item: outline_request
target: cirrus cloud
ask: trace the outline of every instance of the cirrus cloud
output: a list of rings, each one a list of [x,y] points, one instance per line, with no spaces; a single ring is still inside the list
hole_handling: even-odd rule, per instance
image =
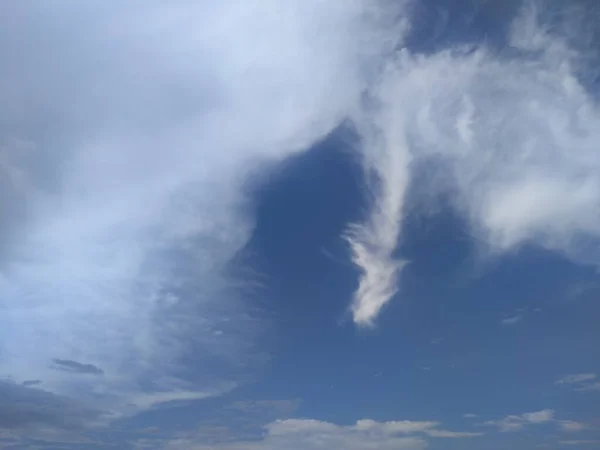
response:
[[[3,216],[0,222],[2,250],[0,260],[0,375],[20,383],[35,379],[40,390],[74,398],[122,416],[169,401],[203,398],[230,390],[260,356],[252,344],[262,328],[260,316],[253,315],[225,271],[226,264],[247,241],[253,224],[244,207],[243,183],[247,172],[265,161],[277,161],[309,146],[335,128],[356,106],[369,74],[366,68],[389,48],[388,17],[370,1],[228,1],[122,2],[115,4],[61,0],[40,4],[29,0],[1,6],[0,56],[6,69],[0,77],[0,162]]]
[[[514,20],[502,52],[492,45],[476,43],[448,48],[426,54],[419,54],[405,48],[399,51],[370,90],[369,110],[357,119],[362,125],[364,165],[373,199],[370,214],[364,222],[350,225],[348,235],[354,262],[362,273],[352,306],[355,322],[360,325],[372,325],[383,307],[398,290],[398,275],[406,263],[396,253],[402,242],[402,223],[407,213],[405,206],[409,186],[418,181],[422,194],[417,203],[426,204],[434,194],[444,192],[470,225],[470,233],[488,254],[498,255],[528,243],[561,253],[578,262],[599,264],[600,256],[597,250],[600,233],[600,166],[596,151],[600,142],[600,113],[595,98],[584,83],[588,78],[590,49],[573,43],[586,41],[574,39],[585,27],[577,25],[577,18],[584,23],[586,11],[571,12],[560,26],[550,23],[548,17],[561,17],[562,6],[545,4],[546,9],[539,7],[540,1],[525,1],[520,13]],[[430,179],[413,179],[416,165],[427,165],[442,174]]]

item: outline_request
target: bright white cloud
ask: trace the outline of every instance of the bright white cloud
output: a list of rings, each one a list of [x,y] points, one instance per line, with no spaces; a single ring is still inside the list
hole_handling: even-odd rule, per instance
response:
[[[253,221],[244,212],[242,186],[247,171],[264,160],[277,160],[306,148],[332,130],[356,106],[373,59],[387,49],[389,17],[372,3],[359,0],[245,1],[116,2],[60,0],[41,4],[27,0],[0,7],[4,25],[0,33],[0,53],[5,69],[0,77],[0,162],[3,212],[0,228],[7,249],[0,257],[0,375],[17,381],[42,380],[38,387],[110,409],[117,415],[142,409],[164,401],[202,398],[233,388],[237,374],[252,364],[254,338],[261,320],[252,316],[223,271],[224,265],[247,240]],[[68,366],[95,370],[58,370],[53,360],[65,361]]]
[[[327,422],[309,419],[290,419],[273,422],[265,427],[266,434],[260,440],[207,445],[203,442],[203,434],[172,440],[163,445],[170,450],[184,449],[197,450],[213,449],[218,450],[268,450],[272,449],[291,450],[322,450],[334,448],[353,450],[385,449],[404,450],[421,450],[427,447],[426,436],[437,438],[467,438],[479,436],[483,433],[456,432],[439,429],[437,422],[401,421],[379,422],[367,419],[357,421],[355,425],[342,426]],[[156,442],[146,441],[140,443],[139,448],[151,448]]]
[[[576,29],[574,13],[567,27],[547,27],[535,1],[528,1],[514,22],[509,36],[512,52],[498,53],[482,44],[417,55],[405,49],[388,66],[379,83],[370,90],[374,107],[358,121],[368,122],[363,127],[365,170],[373,180],[369,187],[374,197],[371,214],[363,223],[350,227],[349,238],[355,263],[363,273],[352,307],[355,323],[369,325],[398,289],[397,275],[404,263],[394,255],[400,237],[406,196],[414,163],[431,164],[444,170],[444,176],[411,182],[431,183],[418,191],[453,193],[454,206],[468,219],[475,239],[493,255],[507,251],[527,242],[563,253],[577,261],[600,263],[600,256],[589,243],[600,238],[600,160],[596,157],[600,139],[600,112],[593,97],[579,81],[585,66],[585,47],[569,47]],[[568,36],[557,35],[554,30],[568,32]]]

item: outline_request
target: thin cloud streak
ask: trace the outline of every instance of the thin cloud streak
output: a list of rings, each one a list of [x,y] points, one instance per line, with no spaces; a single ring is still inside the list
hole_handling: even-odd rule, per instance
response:
[[[502,319],[500,323],[503,325],[514,325],[522,321],[523,320],[523,316],[521,315],[515,315],[517,316],[507,317],[509,318]]]
[[[543,424],[555,421],[554,420],[554,410],[548,409],[527,413],[519,415],[509,415],[501,419],[491,420],[484,423],[486,425],[498,427],[499,431],[504,432],[514,432],[523,430],[526,426]]]

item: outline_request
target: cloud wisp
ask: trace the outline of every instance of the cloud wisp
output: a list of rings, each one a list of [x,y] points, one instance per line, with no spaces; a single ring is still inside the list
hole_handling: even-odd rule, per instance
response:
[[[588,424],[572,420],[559,419],[555,418],[555,411],[551,409],[544,410],[516,415],[509,415],[501,419],[491,420],[484,423],[484,425],[493,426],[497,427],[499,431],[504,433],[509,432],[516,432],[521,431],[532,425],[553,424],[558,431],[569,433],[576,433],[581,432],[589,428]]]
[[[527,0],[510,28],[503,51],[482,43],[458,46],[425,54],[417,54],[406,48],[399,50],[370,91],[369,111],[361,116],[365,170],[373,181],[368,186],[373,198],[371,213],[363,223],[352,225],[348,234],[354,262],[362,273],[352,307],[355,323],[371,326],[383,307],[398,290],[397,276],[405,263],[393,256],[401,243],[401,223],[407,212],[404,206],[410,183],[420,183],[419,192],[428,192],[415,202],[424,205],[432,195],[443,192],[470,224],[470,232],[487,254],[498,255],[529,243],[562,253],[578,262],[598,264],[600,260],[597,243],[600,236],[600,164],[597,151],[600,141],[600,113],[595,98],[583,82],[589,78],[587,60],[591,50],[573,42],[586,42],[578,36],[585,27],[577,25],[577,17],[584,21],[585,11],[578,15],[573,11],[558,25],[549,23],[547,17],[560,17],[562,11],[547,11],[557,5]],[[414,166],[427,164],[443,175],[430,179],[414,179]]]
[[[581,373],[577,374],[573,374],[565,376],[557,380],[555,384],[562,385],[567,385],[572,387],[578,391],[600,391],[600,381],[595,373]]]
[[[523,320],[523,316],[521,315],[516,315],[514,316],[508,317],[500,321],[501,324],[506,326],[515,325]]]
[[[549,423],[554,421],[554,410],[549,409],[527,413],[519,415],[510,415],[498,420],[492,420],[485,422],[485,425],[496,426],[502,432],[510,432],[521,431],[527,426]]]

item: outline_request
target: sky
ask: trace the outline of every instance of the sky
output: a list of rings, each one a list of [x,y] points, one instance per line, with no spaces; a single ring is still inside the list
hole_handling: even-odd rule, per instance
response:
[[[0,3],[0,316],[0,449],[261,450],[469,450],[600,449],[600,129],[600,10],[593,0],[288,0],[125,1],[25,0]]]

